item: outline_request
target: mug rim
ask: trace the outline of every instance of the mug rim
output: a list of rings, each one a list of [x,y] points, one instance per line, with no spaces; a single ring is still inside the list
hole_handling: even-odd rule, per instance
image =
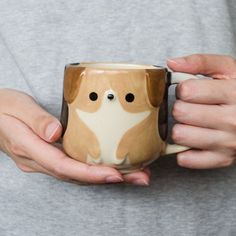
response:
[[[83,62],[79,63],[71,63],[66,65],[66,67],[80,67],[96,69],[111,70],[135,70],[152,69],[157,70],[161,69],[165,69],[165,67],[154,65],[129,63],[123,62]]]

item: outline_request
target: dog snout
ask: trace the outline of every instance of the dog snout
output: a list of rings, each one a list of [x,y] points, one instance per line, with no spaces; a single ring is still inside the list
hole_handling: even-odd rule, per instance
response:
[[[107,97],[109,100],[113,100],[114,99],[114,95],[111,93],[110,92],[107,96]]]

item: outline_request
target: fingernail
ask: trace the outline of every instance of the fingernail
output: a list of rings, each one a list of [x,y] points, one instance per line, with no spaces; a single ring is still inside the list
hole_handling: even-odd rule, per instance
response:
[[[144,186],[148,186],[149,185],[148,181],[147,181],[143,179],[136,179],[132,181],[132,184]]]
[[[51,123],[47,126],[46,131],[46,136],[49,141],[50,141],[55,134],[58,130],[60,126],[61,125],[55,122],[54,122],[52,123]]]
[[[125,181],[121,178],[123,177],[117,176],[110,176],[106,177],[105,181],[108,183],[115,183],[121,182]]]
[[[185,58],[181,57],[177,58],[173,58],[166,60],[172,63],[179,64],[186,64],[186,62]]]

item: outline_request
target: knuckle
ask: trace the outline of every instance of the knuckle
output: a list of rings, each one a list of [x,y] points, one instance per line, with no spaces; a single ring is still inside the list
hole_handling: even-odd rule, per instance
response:
[[[52,171],[57,177],[61,178],[65,178],[66,174],[65,167],[64,163],[61,161],[59,162],[53,167]]]
[[[203,68],[205,66],[206,62],[206,57],[202,54],[193,54],[188,57],[190,62],[192,62],[196,68],[196,69],[201,68]]]
[[[25,148],[23,144],[11,142],[8,143],[8,148],[11,154],[12,153],[13,155],[20,156],[25,156],[26,154]]]
[[[236,150],[236,140],[232,140],[232,141],[225,142],[223,146],[223,148],[225,148],[232,151],[232,150]]]
[[[192,93],[192,81],[190,80],[186,80],[188,81],[184,81],[180,83],[177,87],[177,95],[180,99],[184,100],[188,100],[192,97],[190,97]]]
[[[197,61],[197,63],[201,63],[206,60],[205,59],[205,58],[203,54],[201,54],[195,53],[197,54],[193,54],[188,57],[192,59],[193,62],[194,60],[195,64]]]
[[[177,100],[174,104],[172,110],[172,114],[174,118],[178,118],[180,116],[184,115],[184,112],[182,108],[182,104],[181,104],[182,102]]]
[[[57,164],[53,167],[52,172],[57,176],[62,176],[64,172],[64,168],[62,164]]]
[[[172,140],[177,143],[182,140],[180,129],[180,125],[177,124],[173,126],[171,136]]]
[[[93,174],[91,173],[94,173],[94,166],[90,165],[87,165],[85,173],[86,173],[86,182],[91,183],[96,182]]]
[[[29,173],[34,172],[31,168],[21,163],[16,163],[16,166],[22,171],[26,173]]]
[[[221,163],[220,162],[221,167],[228,167],[233,165],[234,163],[234,159],[232,158],[224,158]]]
[[[231,131],[236,131],[236,119],[234,117],[236,116],[231,116],[231,115],[225,118],[226,119],[226,123],[228,127],[229,127]]]
[[[58,180],[63,181],[69,181],[70,179],[69,178],[64,176],[65,175],[57,175],[53,176]]]
[[[60,175],[56,175],[56,178],[59,180],[64,181],[68,180],[68,176],[67,178],[66,176],[62,174]]]

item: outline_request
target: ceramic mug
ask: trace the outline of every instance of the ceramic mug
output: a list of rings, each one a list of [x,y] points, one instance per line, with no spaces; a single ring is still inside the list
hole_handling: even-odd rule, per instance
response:
[[[172,84],[179,83],[180,81],[196,77],[193,75],[183,73],[169,72],[166,68],[150,65],[146,65],[111,63],[76,63],[67,65],[66,64],[64,77],[63,100],[61,115],[61,122],[63,126],[63,147],[66,153],[71,157],[81,162],[97,165],[103,165],[115,167],[122,173],[130,172],[142,169],[162,155],[180,152],[189,148],[173,144],[167,144],[166,140],[167,136],[167,123],[168,117],[167,113],[168,87]]]

